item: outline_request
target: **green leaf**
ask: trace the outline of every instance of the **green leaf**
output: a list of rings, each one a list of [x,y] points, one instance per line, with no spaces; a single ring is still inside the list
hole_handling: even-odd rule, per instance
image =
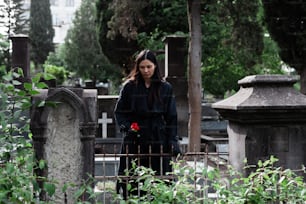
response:
[[[39,169],[44,169],[46,165],[46,164],[44,160],[40,160],[39,163]]]
[[[43,185],[44,190],[48,193],[49,196],[53,196],[55,192],[56,187],[55,186],[54,184],[47,182],[46,181]]]
[[[46,88],[49,86],[44,82],[40,82],[36,84],[36,87],[40,89]]]
[[[41,101],[40,101],[37,106],[40,107],[46,106],[45,105],[45,100]]]
[[[74,195],[76,198],[80,198],[83,194],[84,193],[84,189],[82,188],[78,189],[74,194]]]
[[[42,73],[40,73],[36,74],[33,78],[32,76],[32,81],[34,84],[39,83],[39,82],[41,79]]]
[[[7,80],[7,82],[12,80],[13,79],[12,75],[6,75],[2,77],[6,82]]]
[[[258,167],[262,167],[263,165],[262,161],[260,159],[258,162]]]
[[[12,72],[12,76],[15,78],[19,78],[19,77],[23,76],[22,73],[23,72],[17,72],[19,73],[15,72]]]
[[[62,192],[66,192],[68,188],[68,184],[66,183],[65,183],[62,188]]]
[[[26,83],[28,82],[24,83],[24,86],[25,90],[32,90],[33,86],[32,88],[32,83]]]
[[[16,86],[17,84],[17,86],[23,84],[21,82],[17,80],[13,80],[12,83],[12,84]]]
[[[41,93],[37,90],[32,90],[28,92],[30,93],[29,94],[33,96],[38,94]]]
[[[44,73],[44,79],[47,80],[55,79],[55,78],[52,74]]]

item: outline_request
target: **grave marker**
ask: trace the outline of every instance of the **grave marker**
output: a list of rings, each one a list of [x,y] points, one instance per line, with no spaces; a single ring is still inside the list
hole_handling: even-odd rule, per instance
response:
[[[107,112],[102,112],[102,118],[99,118],[98,120],[98,124],[101,124],[102,126],[102,138],[107,138],[107,124],[109,124],[113,123],[113,119],[111,118],[107,118]]]
[[[48,106],[42,107],[34,107],[31,111],[31,122],[30,126],[33,134],[33,143],[37,160],[45,160],[48,167],[42,170],[37,169],[37,175],[47,178],[56,182],[56,190],[55,194],[51,199],[43,190],[39,196],[41,201],[51,200],[55,203],[66,203],[71,204],[76,203],[74,195],[80,186],[82,181],[87,181],[89,177],[94,175],[94,141],[96,132],[97,120],[96,108],[97,98],[97,91],[92,89],[68,88],[61,87],[41,90],[39,95],[34,96],[32,100],[34,104],[42,100],[58,103],[55,107]],[[65,193],[60,190],[67,184],[75,184],[75,186],[68,187]],[[40,179],[39,184],[41,188],[44,181]],[[90,195],[84,194],[86,200]]]

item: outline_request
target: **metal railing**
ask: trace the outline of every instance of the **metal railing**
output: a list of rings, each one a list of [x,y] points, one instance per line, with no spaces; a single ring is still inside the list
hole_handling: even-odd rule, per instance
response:
[[[159,152],[159,153],[148,151],[150,153],[143,153],[137,152],[121,154],[119,145],[113,145],[113,147],[107,146],[101,146],[102,149],[99,154],[95,154],[95,178],[97,182],[95,189],[101,193],[99,200],[103,203],[109,203],[111,199],[111,194],[107,194],[107,189],[113,189],[114,193],[116,190],[116,185],[118,181],[128,182],[136,179],[134,175],[130,174],[118,175],[118,171],[120,160],[120,158],[124,158],[123,161],[125,161],[128,168],[130,168],[129,164],[134,158],[137,165],[142,165],[138,162],[144,159],[149,162],[146,163],[147,167],[151,167],[151,160],[154,158],[158,158],[160,162],[160,173],[154,176],[161,179],[166,179],[175,180],[175,174],[163,174],[162,165],[163,167],[164,158],[171,158],[171,160],[175,162],[180,161],[180,165],[185,165],[194,170],[194,172],[200,172],[196,174],[195,175],[199,177],[193,180],[192,186],[196,196],[209,197],[215,197],[214,192],[211,192],[209,187],[203,192],[198,193],[198,185],[202,185],[210,186],[206,178],[201,178],[201,172],[204,168],[208,169],[218,169],[222,171],[225,170],[228,164],[228,152],[208,152],[208,145],[203,144],[201,147],[201,152],[193,152],[187,151],[187,145],[181,145],[182,155],[175,157],[169,153]],[[201,180],[200,184],[199,184],[199,180]]]

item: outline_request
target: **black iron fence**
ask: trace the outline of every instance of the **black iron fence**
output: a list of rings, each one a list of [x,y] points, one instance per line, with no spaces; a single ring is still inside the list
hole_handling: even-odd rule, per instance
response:
[[[97,192],[100,192],[99,200],[103,203],[111,203],[113,195],[111,192],[116,192],[122,196],[128,198],[130,194],[128,193],[130,186],[127,184],[135,183],[139,176],[134,171],[138,166],[142,166],[155,170],[153,176],[159,179],[174,181],[174,182],[178,179],[178,175],[182,174],[181,170],[187,171],[192,169],[193,177],[189,182],[195,197],[212,198],[216,197],[215,193],[209,185],[209,181],[203,173],[203,170],[208,171],[213,169],[217,169],[221,171],[226,170],[228,163],[228,152],[213,151],[209,152],[209,146],[204,144],[201,147],[201,152],[197,152],[187,151],[187,145],[181,145],[182,154],[176,156],[163,152],[163,148],[160,148],[161,152],[152,151],[149,149],[144,153],[140,151],[126,151],[126,153],[122,154],[120,153],[121,145],[116,144],[112,145],[108,144],[106,145],[101,145],[99,153],[95,155],[95,178],[97,182],[95,188]],[[175,166],[169,172],[169,169],[162,169],[166,166],[165,162],[174,162]],[[141,188],[136,188],[135,194],[141,195],[142,191]],[[121,188],[118,190],[118,184],[121,184]],[[122,172],[122,164],[125,170],[126,171]],[[158,164],[156,168],[156,162],[160,163]],[[207,187],[202,188],[203,185]]]

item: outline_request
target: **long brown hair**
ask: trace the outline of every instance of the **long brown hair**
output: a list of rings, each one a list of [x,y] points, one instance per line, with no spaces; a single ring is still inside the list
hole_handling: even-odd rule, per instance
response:
[[[155,55],[152,51],[145,49],[147,50],[143,50],[136,56],[134,68],[131,71],[127,78],[127,80],[131,80],[135,82],[136,84],[141,83],[139,82],[144,83],[144,80],[139,70],[139,64],[144,60],[148,60],[152,62],[155,66],[155,69],[153,75],[151,79],[151,84],[150,88],[151,90],[149,94],[148,99],[149,107],[152,108],[153,103],[158,100],[161,101],[160,98],[160,89],[161,83],[163,79],[160,73],[160,69]]]

